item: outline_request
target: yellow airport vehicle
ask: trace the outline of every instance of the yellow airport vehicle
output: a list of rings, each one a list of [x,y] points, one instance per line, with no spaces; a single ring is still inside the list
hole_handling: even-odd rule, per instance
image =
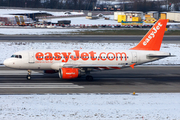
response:
[[[20,21],[18,16],[15,16],[16,23],[19,25],[20,25]]]
[[[24,18],[23,16],[20,16],[21,25],[25,25]]]
[[[161,13],[160,15],[160,19],[166,19],[166,13]]]
[[[155,18],[151,17],[147,17],[144,21],[146,23],[155,23],[157,20]]]
[[[141,18],[142,17],[132,17],[132,21],[134,22],[138,22],[142,21]]]
[[[127,25],[132,26],[130,25],[137,26],[142,26],[143,25],[143,21],[139,22],[126,22],[122,21],[121,24],[123,25]]]
[[[121,23],[122,21],[126,21],[126,15],[118,15],[118,23]]]
[[[151,17],[151,15],[147,14],[145,14],[145,18]]]

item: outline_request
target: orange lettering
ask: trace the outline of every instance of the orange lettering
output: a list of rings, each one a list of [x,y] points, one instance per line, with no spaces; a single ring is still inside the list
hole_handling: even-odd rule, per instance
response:
[[[35,53],[37,54],[35,55],[37,60],[43,60],[43,58],[44,54],[41,52],[37,52],[39,53]]]
[[[54,60],[61,60],[61,56],[59,55],[62,53],[58,52],[55,52],[54,55],[55,56]]]
[[[68,62],[70,54],[72,53],[70,52],[68,52],[68,54],[65,52],[60,53],[63,54],[63,55],[65,59],[66,60],[62,60],[62,62]]]
[[[92,51],[89,52],[91,59],[92,60],[94,60],[92,61],[96,60],[96,57],[95,59],[94,54],[96,54],[96,52]]]
[[[79,50],[74,50],[76,56],[75,58],[72,54],[71,59],[75,61],[79,59],[80,55],[79,57]]]
[[[85,61],[89,59],[88,56],[89,58],[89,54],[85,52],[84,52],[82,53],[81,54],[81,59]]]
[[[119,51],[117,54],[116,52],[116,60],[118,60],[118,54],[120,54],[121,60],[122,62],[122,56],[124,53],[125,57],[125,62],[127,60],[127,56],[125,52],[120,53]]]
[[[48,52],[44,54],[47,56],[45,56],[45,60],[53,60],[53,58],[52,53]]]
[[[109,61],[110,60],[111,61],[115,59],[115,54],[111,52],[110,51],[107,55]],[[111,54],[113,55],[113,58],[110,58],[112,57],[108,55]]]
[[[106,60],[106,56],[103,60],[102,55],[103,54],[107,55],[105,54],[107,53],[103,52],[99,54],[101,55],[99,56],[101,60],[105,61]]]

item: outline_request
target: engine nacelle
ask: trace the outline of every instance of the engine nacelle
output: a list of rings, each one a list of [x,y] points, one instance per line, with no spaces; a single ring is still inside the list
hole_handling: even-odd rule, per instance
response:
[[[59,71],[59,77],[63,79],[70,79],[77,78],[79,76],[80,72],[78,68],[61,68]]]
[[[59,71],[55,70],[44,70],[44,73],[49,74],[57,73]]]

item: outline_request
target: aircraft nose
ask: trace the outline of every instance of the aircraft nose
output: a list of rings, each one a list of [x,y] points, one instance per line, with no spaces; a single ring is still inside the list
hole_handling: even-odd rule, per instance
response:
[[[9,67],[10,63],[10,60],[8,59],[6,59],[3,64],[7,67]]]
[[[8,61],[6,60],[5,59],[3,64],[6,66],[8,65]]]

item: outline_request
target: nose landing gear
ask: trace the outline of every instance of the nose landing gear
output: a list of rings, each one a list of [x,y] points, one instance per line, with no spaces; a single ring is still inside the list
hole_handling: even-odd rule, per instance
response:
[[[28,70],[28,75],[26,76],[27,80],[31,80],[31,70]]]

